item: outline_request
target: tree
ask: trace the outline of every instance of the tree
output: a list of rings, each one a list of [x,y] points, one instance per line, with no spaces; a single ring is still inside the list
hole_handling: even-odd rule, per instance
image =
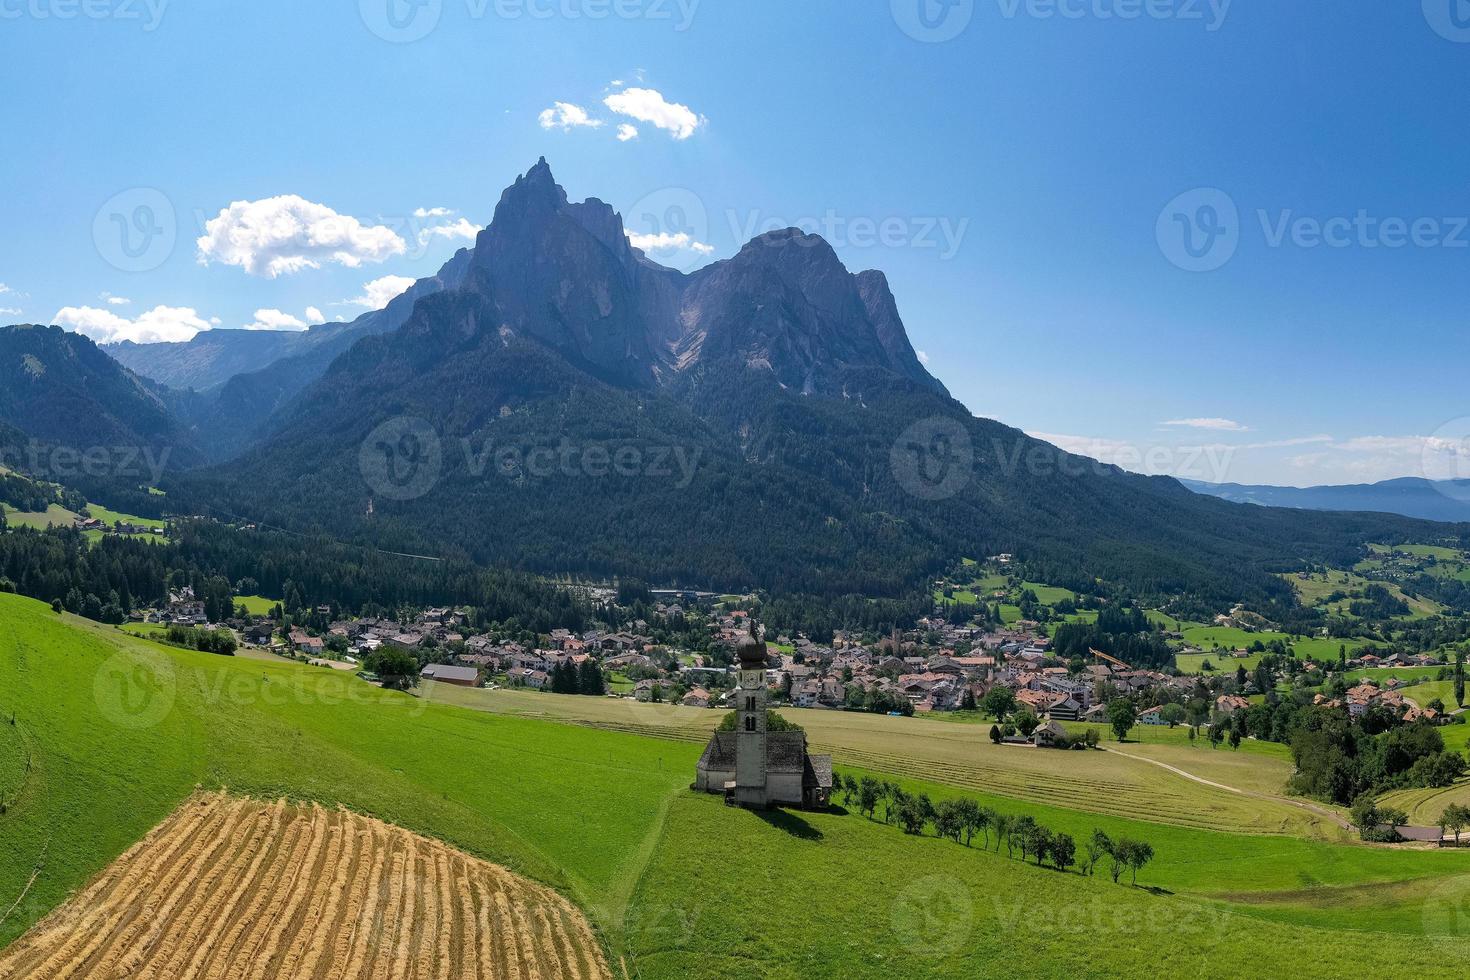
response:
[[[1459,846],[1461,832],[1470,824],[1470,808],[1459,804],[1449,804],[1441,816],[1439,825],[1443,831],[1447,830],[1453,834],[1456,847]]]
[[[1127,856],[1132,842],[1127,838],[1121,838],[1111,842],[1106,854],[1110,860],[1110,875],[1114,884],[1118,883],[1121,873],[1127,866]]]
[[[1364,840],[1368,839],[1375,833],[1382,822],[1376,803],[1376,797],[1371,791],[1360,794],[1353,802],[1349,811],[1350,822],[1356,827]]]
[[[984,697],[981,702],[981,708],[984,712],[998,721],[1002,721],[1014,709],[1016,704],[1014,692],[1008,688],[998,686],[991,689]]]
[[[988,818],[985,812],[974,800],[964,799],[959,802],[959,816],[964,845],[969,847],[975,834]]]
[[[965,812],[963,804],[957,800],[946,800],[940,802],[936,808],[934,823],[937,835],[959,843],[965,829]]]
[[[1022,710],[1016,716],[1014,720],[1015,727],[1028,739],[1040,725],[1040,719],[1029,710]]]
[[[590,696],[602,696],[605,692],[604,680],[602,670],[596,662],[589,658],[582,663],[578,671],[577,682],[577,693]]]
[[[1465,707],[1465,653],[1462,649],[1455,654],[1454,695],[1457,705],[1461,708]]]
[[[1126,851],[1126,861],[1131,872],[1131,883],[1136,886],[1137,873],[1153,859],[1154,851],[1151,845],[1146,842],[1138,841],[1129,841]]]
[[[1242,740],[1240,732],[1238,728],[1232,726],[1229,735],[1229,744],[1233,750],[1238,750]]]
[[[997,828],[1001,815],[991,807],[981,807],[976,822],[976,827],[984,836],[982,847],[988,850],[990,833],[993,828]]]
[[[990,740],[995,744],[1000,744],[1003,738],[1002,732],[998,726],[993,724],[990,729],[989,734]]]
[[[925,825],[928,821],[927,800],[919,797],[905,794],[898,808],[898,818],[904,832],[911,835],[921,835]]]
[[[419,679],[419,665],[416,659],[405,650],[395,647],[382,647],[367,658],[365,665],[366,669],[377,676],[384,688],[394,690],[407,690],[417,686]]]
[[[900,816],[900,812],[908,796],[898,785],[884,781],[882,797],[884,805],[884,824],[890,824]]]
[[[1019,848],[1023,863],[1037,844],[1036,832],[1038,827],[1034,818],[1028,815],[1024,815],[1012,819],[1007,839],[1007,853],[1013,856],[1015,848]]]
[[[1111,853],[1113,848],[1113,842],[1107,834],[1100,829],[1095,829],[1086,844],[1086,858],[1083,865],[1084,872],[1090,876],[1094,874],[1096,865],[1103,856]]]
[[[977,703],[972,690],[967,687],[963,696],[961,703],[960,710],[969,712],[973,712],[977,710]]]
[[[997,846],[996,850],[998,854],[1002,845],[1006,846],[1008,854],[1013,854],[1014,846],[1011,840],[1011,833],[1017,819],[1005,814],[998,814],[993,823],[996,833]]]
[[[1074,864],[1076,852],[1076,844],[1074,838],[1064,833],[1056,833],[1051,836],[1049,843],[1049,853],[1051,861],[1056,868],[1064,871]]]
[[[1125,741],[1128,733],[1134,725],[1136,720],[1134,708],[1131,702],[1126,699],[1115,699],[1107,705],[1107,718],[1112,729],[1119,742]]]
[[[1183,706],[1175,703],[1171,703],[1163,706],[1160,713],[1163,720],[1168,724],[1169,728],[1174,728],[1184,720],[1186,712]]]
[[[859,810],[872,820],[880,798],[882,787],[874,777],[864,775],[858,785],[857,793]]]

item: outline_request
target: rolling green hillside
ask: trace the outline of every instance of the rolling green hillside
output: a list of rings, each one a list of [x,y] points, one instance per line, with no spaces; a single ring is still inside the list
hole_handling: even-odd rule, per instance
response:
[[[1456,910],[1470,889],[1470,854],[1394,851],[1171,827],[1017,802],[1002,804],[1074,833],[1096,824],[1151,839],[1160,853],[1135,888],[1048,870],[932,838],[913,838],[852,813],[751,815],[687,791],[699,745],[474,711],[385,692],[333,671],[179,651],[53,613],[40,603],[0,594],[0,722],[14,730],[0,741],[0,788],[22,784],[1,820],[0,903],[0,943],[7,943],[156,823],[197,785],[257,795],[340,803],[433,836],[551,884],[587,909],[614,959],[637,977],[759,977],[1136,975],[1142,971],[1263,976],[1316,964],[1318,974],[1452,976],[1463,941]],[[961,793],[937,784],[913,784],[939,796]],[[13,761],[29,745],[34,767]]]

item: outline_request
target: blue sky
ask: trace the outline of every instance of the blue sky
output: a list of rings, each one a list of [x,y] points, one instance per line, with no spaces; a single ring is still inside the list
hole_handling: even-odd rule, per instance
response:
[[[1,107],[0,284],[0,321],[65,321],[98,337],[184,335],[198,328],[287,327],[359,313],[400,279],[430,273],[490,215],[501,188],[543,154],[574,199],[597,195],[625,212],[634,232],[698,246],[652,251],[670,264],[715,261],[764,228],[800,223],[830,236],[849,267],[886,270],[913,339],[935,373],[973,410],[1133,468],[1237,481],[1304,485],[1421,474],[1470,476],[1466,389],[1470,99],[1470,0],[784,0],[335,0],[329,3],[181,0],[0,0]],[[327,245],[259,236],[285,219],[329,231]]]

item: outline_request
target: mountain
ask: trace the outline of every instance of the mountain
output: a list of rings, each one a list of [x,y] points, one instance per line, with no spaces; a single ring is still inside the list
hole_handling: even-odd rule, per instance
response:
[[[221,329],[202,332],[187,342],[138,344],[128,341],[103,346],[104,350],[131,371],[175,390],[193,390],[217,395],[220,388],[238,377],[273,369],[284,362],[318,365],[317,376],[335,357],[362,336],[394,330],[401,325],[415,300],[436,290],[456,286],[469,257],[469,250],[461,248],[435,276],[420,279],[382,309],[370,311],[347,323],[332,322],[315,325],[304,331],[260,331]]]
[[[267,435],[273,415],[320,378],[335,359],[360,339],[398,329],[406,321],[418,300],[444,290],[457,288],[469,264],[470,252],[463,248],[434,276],[420,279],[381,310],[372,311],[347,324],[333,325],[331,330],[313,329],[314,338],[261,368],[235,375],[188,407],[188,418],[199,432],[209,434],[202,438],[204,451],[214,460],[229,459]]]
[[[363,337],[398,329],[407,318],[417,300],[440,290],[457,288],[470,263],[471,251],[462,248],[434,276],[420,279],[381,309],[368,312],[348,323],[323,323],[303,332],[224,330],[207,331],[184,343],[138,345],[128,342],[105,346],[104,350],[127,368],[172,388],[189,391],[175,398],[175,405],[185,423],[197,433],[200,449],[212,460],[228,459],[266,435],[263,428],[274,413],[321,376],[333,360]]]
[[[1011,552],[1056,584],[1088,585],[1095,574],[1141,593],[1189,592],[1218,605],[1249,597],[1289,601],[1290,587],[1272,573],[1305,561],[1350,562],[1366,540],[1399,541],[1446,529],[1394,517],[1244,507],[1191,493],[1173,479],[1142,477],[1069,454],[996,422],[972,417],[918,361],[885,278],[878,272],[850,273],[823,239],[791,229],[760,236],[733,257],[688,274],[658,266],[627,242],[618,213],[600,200],[571,203],[543,159],[505,191],[458,284],[418,298],[400,329],[362,338],[266,423],[270,436],[231,462],[175,479],[170,499],[288,527],[311,527],[394,550],[460,556],[547,572],[622,574],[730,588],[756,586],[798,593],[893,595],[915,590],[956,557]]]
[[[77,448],[106,447],[170,448],[182,466],[197,460],[198,453],[176,416],[174,396],[170,391],[122,367],[88,338],[55,326],[22,325],[0,328],[0,421],[44,444]]]
[[[294,350],[319,339],[321,330],[337,325],[324,324],[305,332],[224,329],[208,330],[185,342],[148,343],[143,344],[127,341],[104,345],[103,350],[132,372],[171,388],[207,390],[223,383],[233,376],[261,368]]]
[[[131,513],[149,514],[157,505],[142,488],[158,483],[165,472],[197,465],[204,461],[192,434],[179,418],[180,396],[125,369],[86,337],[55,326],[20,325],[0,329],[0,464],[67,486],[117,507],[135,506]]]
[[[1419,478],[1401,478],[1370,484],[1297,488],[1259,485],[1215,484],[1186,480],[1182,482],[1194,492],[1241,503],[1325,511],[1349,511],[1389,513],[1432,521],[1451,522],[1470,522],[1470,479],[1435,481]]]

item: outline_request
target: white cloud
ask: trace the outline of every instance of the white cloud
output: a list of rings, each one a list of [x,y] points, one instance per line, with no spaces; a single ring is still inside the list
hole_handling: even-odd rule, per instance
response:
[[[539,114],[539,123],[542,128],[548,130],[559,128],[566,132],[576,128],[598,128],[603,125],[603,121],[592,118],[585,108],[574,104],[557,101],[550,107]]]
[[[242,328],[249,331],[305,331],[309,325],[302,320],[292,315],[276,309],[257,309],[254,315],[254,322],[246,325]]]
[[[389,302],[407,290],[416,281],[410,277],[390,275],[365,283],[363,295],[342,302],[345,304],[361,306],[371,310],[383,309]]]
[[[211,329],[211,324],[191,308],[175,308],[160,305],[132,319],[124,318],[109,310],[85,306],[63,308],[56,313],[51,322],[67,327],[100,343],[113,343],[130,340],[136,343],[185,342],[201,332]]]
[[[406,242],[389,227],[365,225],[355,218],[292,194],[252,201],[236,201],[205,224],[206,233],[196,240],[200,264],[218,263],[242,268],[246,273],[272,278],[333,262],[353,269],[367,262],[380,262],[406,251]]]
[[[23,310],[16,308],[5,307],[0,309],[0,316],[18,316],[22,314]]]
[[[1244,432],[1250,431],[1248,427],[1234,420],[1222,418],[1186,418],[1166,421],[1159,424],[1166,426],[1190,428],[1217,431]]]
[[[706,256],[714,251],[713,246],[695,240],[687,233],[676,233],[662,232],[655,234],[641,234],[626,230],[627,238],[634,247],[647,252],[687,249]]]
[[[418,240],[421,245],[426,244],[435,237],[441,237],[449,239],[462,239],[472,241],[477,238],[480,228],[462,217],[453,222],[424,228],[419,231]]]
[[[619,124],[617,132],[617,139],[621,142],[626,142],[634,140],[639,137],[639,130],[634,126],[630,124]]]
[[[321,311],[316,306],[308,306],[305,312],[307,321],[311,324],[322,323],[327,319]]]
[[[107,292],[100,294],[100,298],[110,305],[115,306],[121,306],[128,305],[132,302],[129,298],[114,295]]]
[[[2,295],[14,292],[14,290],[10,287],[4,283],[0,283],[0,295]]]
[[[413,213],[414,217],[419,218],[446,217],[456,213],[453,209],[439,207],[427,208],[419,207]]]
[[[687,106],[667,101],[663,95],[656,90],[643,88],[628,88],[606,97],[603,103],[612,111],[655,126],[671,133],[675,140],[687,140],[705,120]]]
[[[916,350],[916,355],[921,364],[927,366],[930,362],[929,354],[922,350]]]

